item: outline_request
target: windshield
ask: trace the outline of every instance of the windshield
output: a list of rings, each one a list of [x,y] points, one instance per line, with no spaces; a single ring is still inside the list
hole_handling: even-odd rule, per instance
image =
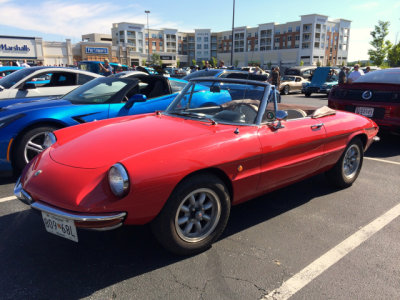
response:
[[[183,80],[187,80],[189,81],[191,79],[201,77],[210,77],[214,76],[219,73],[221,72],[221,70],[215,69],[216,70],[212,70],[204,71],[206,70],[196,71],[182,78]]]
[[[377,70],[373,72],[370,72],[360,77],[356,80],[353,82],[362,83],[379,83],[396,84],[400,84],[400,68],[392,68],[394,69]]]
[[[131,79],[118,78],[104,77],[100,77],[102,78],[97,78],[81,86],[67,94],[62,97],[62,99],[70,101],[71,103],[80,104],[93,104],[104,103],[108,102],[116,95],[124,90],[133,81],[137,84],[137,80],[135,81]]]
[[[258,119],[258,115],[262,102],[266,103],[267,95],[270,89],[269,85],[258,85],[243,81],[238,80],[224,81],[204,81],[202,80],[198,82],[193,81],[188,84],[169,106],[166,111],[167,114],[190,118],[206,120],[219,123],[234,124],[251,125],[256,123]]]
[[[38,69],[25,68],[20,70],[19,70],[10,74],[5,77],[0,79],[0,86],[1,86],[6,89],[8,89],[10,88],[21,80],[37,70]]]

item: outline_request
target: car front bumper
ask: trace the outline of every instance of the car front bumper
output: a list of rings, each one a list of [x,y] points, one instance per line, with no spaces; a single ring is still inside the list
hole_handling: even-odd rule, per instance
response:
[[[77,212],[73,212],[51,206],[47,204],[43,203],[39,201],[34,201],[30,195],[22,187],[19,179],[15,186],[14,190],[14,194],[19,200],[28,205],[32,208],[38,211],[43,212],[66,219],[72,220],[77,228],[96,230],[100,231],[111,230],[122,226],[126,216],[126,212],[120,212],[92,214],[86,214]]]

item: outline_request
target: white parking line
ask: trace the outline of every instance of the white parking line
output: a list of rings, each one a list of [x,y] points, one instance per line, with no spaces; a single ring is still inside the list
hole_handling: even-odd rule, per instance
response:
[[[400,203],[381,216],[380,216],[370,223],[336,246],[324,254],[302,270],[286,281],[278,288],[261,298],[263,300],[275,300],[288,299],[321,274],[345,256],[388,224],[400,215]]]
[[[387,160],[380,159],[368,157],[364,157],[365,159],[370,160],[382,162],[391,164],[400,165],[400,162],[389,161]]]
[[[0,203],[3,202],[9,201],[17,199],[15,196],[9,196],[11,197],[0,198]]]

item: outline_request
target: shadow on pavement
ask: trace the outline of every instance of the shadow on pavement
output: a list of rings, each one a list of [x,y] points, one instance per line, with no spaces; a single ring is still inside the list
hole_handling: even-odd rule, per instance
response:
[[[121,282],[167,266],[187,258],[177,257],[167,252],[155,241],[148,226],[126,227],[107,232],[78,231],[79,243],[75,243],[50,234],[45,231],[40,214],[28,209],[20,212],[7,215],[0,217],[0,279],[0,299],[75,299],[87,297],[100,290]],[[337,191],[329,186],[323,175],[319,175],[304,181],[266,195],[232,208],[231,216],[227,227],[221,239],[225,238],[282,214],[306,203],[315,197],[319,197]],[[157,282],[148,282],[157,290]]]
[[[388,158],[395,157],[400,155],[400,136],[398,135],[392,134],[385,132],[379,132],[378,135],[379,136],[381,140],[378,142],[372,144],[365,154],[366,156],[376,158]]]

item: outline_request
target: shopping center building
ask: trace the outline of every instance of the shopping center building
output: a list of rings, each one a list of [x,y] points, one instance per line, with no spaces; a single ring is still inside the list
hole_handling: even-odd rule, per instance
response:
[[[347,63],[351,21],[343,19],[330,20],[328,16],[316,14],[302,15],[300,20],[283,24],[271,23],[265,23],[255,27],[236,27],[232,34],[232,30],[213,32],[209,29],[195,29],[194,33],[180,32],[176,29],[149,29],[143,24],[125,23],[117,23],[113,24],[111,31],[113,45],[117,50],[116,54],[119,61],[129,65],[145,64],[153,53],[158,53],[161,57],[164,64],[187,66],[192,64],[193,59],[197,63],[214,58],[225,61],[225,65],[244,66],[250,64],[257,64],[262,66],[277,65],[284,67],[302,64],[307,65],[341,65]],[[233,46],[233,60],[230,59]]]
[[[73,45],[69,39],[64,42],[47,42],[38,37],[22,37],[0,36],[0,62],[7,63],[11,60],[21,61],[26,58],[31,65],[41,62],[45,65],[76,65],[77,61],[88,60],[102,61],[106,58],[113,62],[117,62],[131,66],[144,65],[151,60],[151,56],[155,53],[159,54],[164,66],[188,66],[208,60],[224,61],[226,65],[245,66],[251,64],[256,64],[266,68],[276,64],[283,68],[296,65],[338,65],[347,64],[349,45],[351,21],[343,19],[330,20],[328,16],[316,14],[301,15],[300,20],[282,24],[272,23],[260,24],[256,27],[235,27],[232,36],[232,29],[220,32],[213,32],[209,29],[194,29],[194,32],[181,32],[177,29],[169,28],[155,29],[149,28],[143,24],[122,22],[112,24],[111,34],[104,34],[94,33],[82,35],[82,41]]]

